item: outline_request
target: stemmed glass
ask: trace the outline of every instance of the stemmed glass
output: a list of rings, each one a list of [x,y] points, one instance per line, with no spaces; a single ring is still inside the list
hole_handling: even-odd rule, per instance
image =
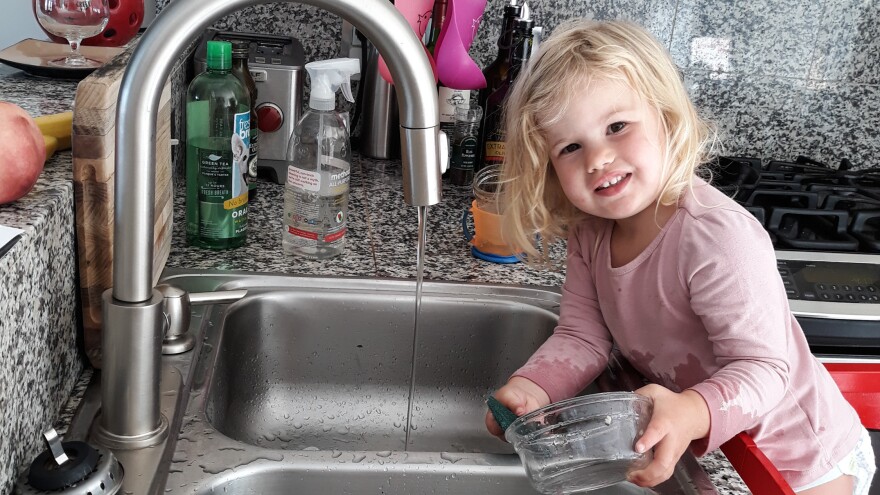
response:
[[[100,34],[108,23],[110,12],[107,0],[34,0],[36,17],[41,26],[54,35],[64,37],[70,45],[71,53],[64,58],[49,61],[49,65],[71,68],[79,68],[98,67],[103,63],[84,57],[79,50],[80,42],[84,39]]]

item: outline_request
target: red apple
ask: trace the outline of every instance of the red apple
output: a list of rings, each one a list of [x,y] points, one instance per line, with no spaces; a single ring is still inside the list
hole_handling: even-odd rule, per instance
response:
[[[0,204],[10,203],[26,195],[33,187],[43,169],[46,156],[44,140],[40,129],[27,112],[17,105],[7,102],[0,102]]]

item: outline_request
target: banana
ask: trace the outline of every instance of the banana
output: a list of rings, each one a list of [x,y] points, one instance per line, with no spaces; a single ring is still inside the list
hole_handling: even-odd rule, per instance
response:
[[[54,137],[57,141],[56,150],[65,150],[70,149],[71,145],[72,121],[73,112],[66,112],[55,114],[37,117],[34,120],[44,136]]]
[[[59,148],[59,142],[57,138],[43,134],[44,145],[46,152],[46,162],[50,159]]]

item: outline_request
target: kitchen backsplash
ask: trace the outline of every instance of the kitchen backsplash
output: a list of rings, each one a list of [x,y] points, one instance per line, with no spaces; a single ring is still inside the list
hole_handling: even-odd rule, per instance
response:
[[[725,154],[790,159],[802,154],[836,166],[842,158],[849,158],[857,168],[880,167],[880,5],[874,0],[825,0],[813,3],[796,0],[761,0],[753,2],[730,0],[528,0],[535,21],[548,33],[563,20],[577,16],[599,19],[626,19],[642,24],[666,44],[683,73],[689,91],[702,114],[716,123]],[[295,35],[304,44],[307,61],[338,56],[342,19],[323,10],[300,4],[270,3],[243,9],[215,23],[221,29]],[[504,0],[489,0],[479,33],[470,53],[482,67],[494,58]],[[160,0],[160,10],[169,0]]]

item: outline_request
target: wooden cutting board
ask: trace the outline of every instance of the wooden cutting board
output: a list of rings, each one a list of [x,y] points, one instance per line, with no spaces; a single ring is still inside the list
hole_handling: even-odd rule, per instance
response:
[[[92,365],[100,369],[101,353],[102,293],[112,286],[112,264],[113,260],[115,140],[117,98],[122,77],[133,47],[131,47],[81,81],[77,87],[73,115],[72,148],[79,275],[83,318],[85,350]],[[153,260],[153,283],[157,281],[165,265],[170,251],[172,232],[171,94],[169,81],[165,86],[160,99],[156,133],[156,151],[155,214]]]

